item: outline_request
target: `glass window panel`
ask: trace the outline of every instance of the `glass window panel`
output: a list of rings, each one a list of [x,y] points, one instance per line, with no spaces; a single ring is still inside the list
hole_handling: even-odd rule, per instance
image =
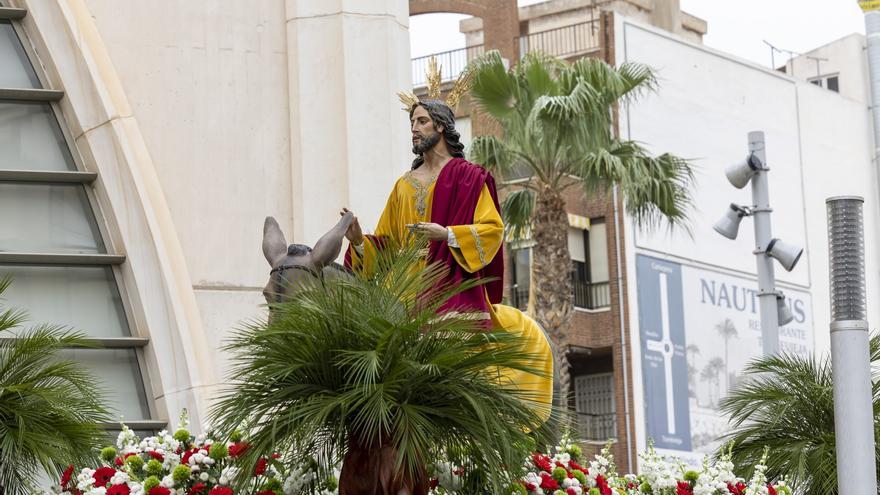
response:
[[[144,391],[144,386],[140,371],[138,368],[136,355],[134,349],[67,349],[61,352],[61,357],[78,362],[94,373],[101,383],[101,388],[105,393],[105,404],[115,419],[123,418],[132,420],[149,419],[149,412]]]
[[[36,266],[7,264],[0,266],[0,277],[12,276],[12,284],[3,294],[2,306],[22,308],[29,313],[28,322],[32,324],[50,323],[70,326],[93,337],[118,337],[130,335],[122,303],[111,268],[103,266]]]
[[[597,221],[591,221],[589,240],[590,264],[590,268],[591,282],[605,282],[609,280],[609,271],[607,250],[606,225]]]
[[[9,183],[0,183],[0,252],[79,253],[84,254],[105,253],[105,249],[83,186],[78,184]]]
[[[569,226],[567,239],[570,258],[574,261],[584,262],[585,260],[584,231],[581,229],[570,227]]]
[[[0,169],[27,170],[75,170],[75,166],[64,138],[54,114],[51,109],[50,104],[41,102],[16,102],[0,100]]]
[[[0,21],[0,88],[39,88],[40,84],[12,25],[9,21]]]

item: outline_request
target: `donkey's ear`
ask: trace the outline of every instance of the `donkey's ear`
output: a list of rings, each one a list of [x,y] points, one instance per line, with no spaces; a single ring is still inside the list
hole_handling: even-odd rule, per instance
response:
[[[268,216],[265,220],[264,225],[262,247],[263,253],[269,264],[273,267],[284,259],[287,253],[287,244],[283,234],[276,220],[272,216]]]

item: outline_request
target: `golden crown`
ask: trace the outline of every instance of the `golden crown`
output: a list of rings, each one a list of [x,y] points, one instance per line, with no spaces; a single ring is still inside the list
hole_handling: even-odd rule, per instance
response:
[[[472,83],[473,72],[472,67],[469,63],[459,75],[454,84],[445,101],[446,105],[454,110],[460,101],[463,95],[467,93]],[[432,99],[439,99],[441,95],[441,83],[442,79],[441,70],[442,67],[437,63],[436,58],[432,56],[429,60],[426,70],[426,80],[427,98]],[[410,112],[414,106],[420,102],[419,97],[412,92],[399,91],[398,96],[404,106],[403,111]]]

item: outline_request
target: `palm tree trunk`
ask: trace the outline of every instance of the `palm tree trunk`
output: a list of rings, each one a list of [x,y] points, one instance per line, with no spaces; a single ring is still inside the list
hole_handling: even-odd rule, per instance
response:
[[[556,404],[563,409],[568,409],[571,388],[570,369],[568,359],[568,339],[567,332],[573,310],[573,292],[571,274],[571,260],[569,255],[567,237],[568,221],[564,200],[557,191],[545,187],[538,192],[532,221],[534,245],[531,276],[534,300],[533,309],[536,320],[550,336],[554,344],[554,360],[556,364],[559,393]]]

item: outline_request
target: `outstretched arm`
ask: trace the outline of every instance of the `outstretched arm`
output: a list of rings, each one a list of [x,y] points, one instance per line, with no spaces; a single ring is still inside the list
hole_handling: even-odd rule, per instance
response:
[[[342,241],[348,229],[354,218],[353,212],[346,212],[336,225],[332,228],[317,241],[311,255],[312,261],[318,269],[325,267],[338,257],[342,247]]]

